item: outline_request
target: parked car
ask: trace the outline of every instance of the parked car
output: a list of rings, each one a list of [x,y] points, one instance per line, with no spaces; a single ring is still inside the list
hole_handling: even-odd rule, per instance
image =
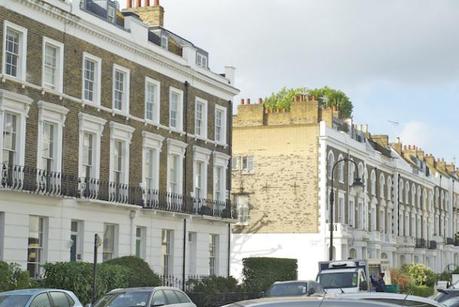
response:
[[[4,292],[0,293],[0,307],[82,307],[82,305],[73,292],[59,289],[24,289],[22,290],[17,290]]]
[[[314,281],[284,281],[280,282],[275,282],[264,294],[265,297],[270,297],[293,296],[309,296],[315,294],[319,294],[319,295],[324,293],[323,289],[321,285]]]
[[[433,296],[433,299],[438,302],[442,302],[458,297],[459,300],[459,289],[455,288],[449,288],[447,289],[437,289],[437,294]]]
[[[444,307],[445,305],[436,301],[432,299],[417,296],[402,294],[393,293],[375,292],[363,292],[359,293],[351,293],[337,294],[336,297],[338,299],[353,300],[360,300],[381,302],[394,304],[400,306],[405,306],[440,307]]]
[[[147,287],[143,288],[132,288],[116,289],[111,291],[101,298],[93,307],[131,307],[135,306],[152,307],[160,306],[179,307],[197,307],[186,294],[182,291],[180,289],[168,287]]]
[[[318,296],[307,297],[303,296],[295,296],[293,297],[274,297],[243,301],[223,306],[224,307],[295,307],[374,307],[388,307],[399,306],[394,304],[379,302],[375,302],[339,299],[333,298],[329,298],[325,296],[320,297]]]

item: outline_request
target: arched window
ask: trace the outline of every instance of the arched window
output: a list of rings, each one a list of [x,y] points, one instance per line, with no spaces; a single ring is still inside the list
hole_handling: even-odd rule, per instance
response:
[[[412,198],[411,196],[411,204],[412,206],[416,206],[416,187],[414,183],[412,185],[411,194]]]
[[[380,198],[383,199],[384,199],[385,183],[385,178],[384,174],[381,173],[380,178]]]
[[[357,257],[357,253],[356,249],[352,248],[351,248],[349,252],[349,257],[352,259],[356,259]]]
[[[334,155],[332,151],[331,150],[328,154],[327,161],[327,175],[330,180],[332,176],[332,171],[335,160],[334,162]]]
[[[352,184],[354,182],[355,174],[355,167],[354,163],[350,162],[348,164],[349,169],[348,176],[349,174],[349,178],[348,180],[349,184]]]
[[[371,193],[372,195],[376,195],[376,173],[374,169],[373,169],[371,173]]]
[[[392,201],[392,180],[391,176],[388,176],[387,183],[387,197],[388,201]]]
[[[422,208],[422,202],[421,204],[422,196],[422,190],[420,186],[418,186],[417,191],[417,204],[418,208]]]
[[[339,182],[344,182],[344,173],[345,163],[344,161],[340,161],[338,167],[338,178]],[[339,161],[343,159],[343,157],[344,156],[340,155],[337,161]]]

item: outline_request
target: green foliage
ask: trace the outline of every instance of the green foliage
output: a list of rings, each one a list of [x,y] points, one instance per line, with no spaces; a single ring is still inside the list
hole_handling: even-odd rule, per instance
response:
[[[308,94],[315,97],[318,100],[319,104],[322,108],[335,107],[340,111],[343,117],[349,117],[352,115],[353,107],[352,103],[349,98],[344,92],[330,88],[326,86],[325,87],[308,90],[303,88],[295,88],[289,89],[285,87],[278,92],[266,98],[264,104],[269,109],[283,109],[290,110],[291,103],[296,95],[304,94]]]
[[[319,102],[319,105],[326,108],[331,107],[336,107],[341,113],[344,118],[352,116],[353,107],[352,103],[349,98],[344,92],[330,88],[326,86],[325,87],[311,90],[308,91],[309,95],[311,95],[317,98]]]
[[[4,262],[0,262],[0,292],[5,291],[17,289],[29,288],[33,286],[33,283],[29,276],[29,272],[21,270],[19,265],[11,263],[9,264]]]
[[[415,286],[425,286],[432,287],[435,285],[436,279],[435,273],[424,265],[422,264],[409,264],[411,265],[406,265],[402,266],[401,270],[409,276]]]
[[[93,267],[91,263],[73,262],[68,262],[64,263],[45,264],[45,274],[42,287],[66,289],[74,292],[83,304],[90,303],[91,300],[93,276]],[[129,269],[117,265],[109,265],[105,264],[97,264],[96,287],[97,291],[96,295],[97,299],[112,289],[119,288],[123,288],[128,286]]]
[[[129,277],[128,279],[129,287],[152,287],[161,285],[161,281],[158,275],[154,273],[148,264],[143,259],[133,256],[124,257],[113,259],[106,262],[107,265],[119,265],[129,269]]]
[[[261,257],[259,258],[243,258],[243,275],[244,285],[248,291],[253,292],[266,290],[271,286],[273,282],[278,281],[297,280],[297,259],[273,258],[267,258]]]
[[[189,280],[187,283],[188,287],[194,292],[199,292],[209,294],[218,294],[228,292],[236,292],[241,290],[241,288],[238,284],[237,280],[231,276],[227,278],[223,277],[212,276],[199,280]]]
[[[283,87],[279,92],[275,93],[274,93],[270,96],[266,98],[264,103],[267,108],[272,109],[285,109],[289,110],[290,108],[291,103],[294,99],[296,95],[302,94],[306,94],[307,92],[305,89],[301,88],[297,88],[289,89],[285,87]]]
[[[434,289],[433,287],[423,286],[412,286],[405,292],[408,293],[411,295],[419,296],[424,297],[428,297],[433,295],[434,293]]]

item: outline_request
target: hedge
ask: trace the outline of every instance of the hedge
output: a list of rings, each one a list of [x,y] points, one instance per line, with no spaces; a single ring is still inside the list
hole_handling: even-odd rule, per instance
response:
[[[17,289],[29,288],[34,286],[33,280],[29,277],[29,272],[21,270],[19,265],[17,264],[2,262],[0,260],[0,292],[12,290]]]
[[[411,286],[408,293],[411,295],[419,296],[424,297],[428,297],[433,295],[434,293],[434,289],[433,287],[423,286]]]
[[[44,278],[42,282],[42,286],[48,288],[58,288],[73,291],[83,304],[91,303],[93,267],[92,263],[74,262],[67,262],[65,263],[49,263],[44,265],[45,271]],[[96,286],[97,290],[96,295],[96,299],[102,296],[107,292],[113,289],[128,287],[129,283],[128,284],[129,269],[117,265],[97,264]]]
[[[250,292],[263,291],[269,288],[273,282],[278,281],[297,280],[297,259],[277,258],[260,257],[258,258],[243,258],[243,280],[245,288]]]
[[[161,281],[158,275],[154,273],[150,267],[147,262],[140,258],[133,256],[125,256],[127,257],[115,258],[104,263],[110,265],[119,265],[129,269],[128,284],[129,287],[152,287],[161,285]]]

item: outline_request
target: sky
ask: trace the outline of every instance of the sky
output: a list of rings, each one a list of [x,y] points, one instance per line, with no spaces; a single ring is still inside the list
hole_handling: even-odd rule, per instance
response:
[[[458,134],[459,106],[459,1],[433,0],[210,0],[161,0],[161,4],[165,9],[165,27],[190,40],[210,53],[210,66],[213,71],[222,73],[225,65],[236,66],[236,85],[242,92],[235,102],[239,103],[240,98],[252,98],[253,102],[259,97],[265,97],[285,86],[314,88],[326,85],[344,91],[354,104],[354,122],[368,124],[370,132],[376,134],[389,134],[392,140],[399,136],[404,144],[416,145],[440,158],[459,163],[459,138]]]

